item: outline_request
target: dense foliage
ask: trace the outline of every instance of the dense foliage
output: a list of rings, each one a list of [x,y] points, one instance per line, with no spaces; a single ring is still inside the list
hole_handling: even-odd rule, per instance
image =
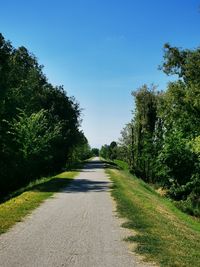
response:
[[[42,175],[46,175],[59,170],[69,163],[74,160],[86,158],[90,155],[90,148],[84,135],[79,129],[81,111],[79,105],[73,97],[68,97],[66,93],[62,87],[55,87],[50,84],[42,71],[42,66],[39,65],[36,57],[32,54],[24,47],[14,48],[0,33],[0,160],[0,192],[1,196],[17,188]]]
[[[117,159],[117,144],[114,140],[110,145],[106,145],[102,146],[100,152],[100,156],[106,159],[108,159],[112,160]]]
[[[166,44],[164,48],[164,62],[161,68],[168,75],[178,75],[178,80],[169,83],[167,89],[163,92],[157,91],[155,87],[149,87],[145,85],[132,93],[135,104],[134,116],[131,123],[126,126],[122,132],[122,136],[118,145],[117,152],[117,158],[126,161],[129,165],[130,169],[140,177],[147,182],[159,184],[167,189],[168,195],[175,200],[178,206],[185,211],[191,214],[200,216],[200,49],[192,50],[182,50]],[[110,158],[110,153],[104,154],[105,157]],[[106,146],[100,150],[104,151]]]

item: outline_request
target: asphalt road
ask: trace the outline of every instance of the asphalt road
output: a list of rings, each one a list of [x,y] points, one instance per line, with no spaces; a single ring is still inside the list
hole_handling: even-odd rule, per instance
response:
[[[8,232],[0,236],[0,267],[13,267],[18,266],[23,267],[34,266],[41,267],[46,266],[50,267],[63,266],[98,267],[100,266],[105,267],[120,266],[118,267],[145,266],[143,263],[137,263],[138,259],[128,249],[127,245],[123,240],[124,230],[120,228],[120,224],[115,212],[113,202],[111,198],[109,190],[110,182],[104,171],[102,162],[97,160],[87,164],[70,186],[62,192],[55,194],[55,197],[46,201],[22,222],[18,223]]]

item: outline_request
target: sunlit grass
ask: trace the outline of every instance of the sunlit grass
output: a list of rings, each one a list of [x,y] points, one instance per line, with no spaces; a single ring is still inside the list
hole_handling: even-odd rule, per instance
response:
[[[64,172],[58,175],[53,177],[43,178],[31,183],[26,187],[16,192],[17,196],[12,198],[4,203],[0,204],[0,234],[5,232],[12,226],[17,222],[21,221],[24,217],[37,207],[46,199],[52,196],[56,192],[60,191],[63,188],[68,185],[71,180],[79,173],[74,171],[72,172]]]
[[[186,267],[200,266],[200,221],[183,213],[174,206],[172,202],[166,198],[162,197],[149,186],[142,181],[133,176],[127,172],[112,169],[107,171],[114,183],[112,193],[117,202],[117,208],[122,217],[127,219],[123,226],[135,230],[137,234],[127,238],[127,241],[137,243],[136,252],[145,255],[146,259],[156,262],[161,266]]]
[[[113,162],[117,164],[120,168],[124,170],[128,170],[129,168],[128,163],[124,162],[126,161],[118,160],[114,160]]]

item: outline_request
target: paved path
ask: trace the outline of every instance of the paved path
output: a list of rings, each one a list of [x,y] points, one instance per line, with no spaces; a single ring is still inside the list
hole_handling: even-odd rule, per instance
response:
[[[13,267],[17,266],[24,267],[34,266],[41,267],[45,266],[52,267],[68,266],[93,267],[113,267],[117,266],[121,267],[144,266],[144,265],[136,263],[136,258],[129,252],[126,244],[122,239],[122,234],[123,230],[119,227],[119,220],[117,219],[113,210],[113,203],[109,191],[110,182],[104,172],[103,164],[97,160],[89,163],[67,189],[60,193],[57,193],[53,199],[49,199],[38,208],[22,222],[17,224],[7,233],[0,236],[0,267]]]

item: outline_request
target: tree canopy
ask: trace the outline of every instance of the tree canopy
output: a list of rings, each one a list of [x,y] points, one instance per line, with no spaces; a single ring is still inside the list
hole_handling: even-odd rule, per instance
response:
[[[64,167],[72,161],[87,158],[90,152],[90,148],[88,142],[80,128],[81,118],[81,109],[74,97],[69,97],[63,87],[51,85],[42,71],[43,67],[38,63],[37,58],[24,47],[14,48],[10,42],[5,40],[2,34],[0,34],[0,159],[0,192],[2,196],[38,177],[52,173],[59,170]]]
[[[166,189],[170,197],[175,200],[178,207],[187,212],[194,215],[200,215],[200,154],[199,150],[200,130],[200,48],[192,50],[173,47],[169,44],[164,44],[164,62],[160,68],[168,75],[177,75],[177,80],[169,83],[165,91],[158,91],[155,87],[144,85],[132,93],[135,105],[132,121],[123,129],[116,153],[118,159],[126,161],[129,165],[130,170],[147,182],[158,184]],[[111,158],[109,153],[103,151],[109,151],[109,146],[105,145],[102,149],[104,157]]]

